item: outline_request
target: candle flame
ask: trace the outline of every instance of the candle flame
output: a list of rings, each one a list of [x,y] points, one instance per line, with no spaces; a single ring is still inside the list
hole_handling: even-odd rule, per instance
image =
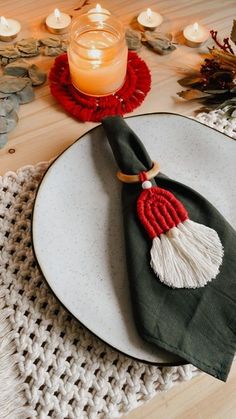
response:
[[[61,18],[61,14],[60,10],[56,8],[54,11],[54,15],[55,15],[57,21],[59,22]]]
[[[8,28],[9,26],[7,19],[3,16],[1,16],[0,19],[0,24],[1,24],[6,27]]]
[[[152,10],[149,8],[147,8],[146,13],[148,20],[151,20],[152,16]]]
[[[199,28],[199,25],[196,21],[193,25],[193,28],[194,32],[198,32]]]
[[[96,4],[95,11],[96,9],[96,12],[100,13],[102,10],[102,8],[100,4]]]

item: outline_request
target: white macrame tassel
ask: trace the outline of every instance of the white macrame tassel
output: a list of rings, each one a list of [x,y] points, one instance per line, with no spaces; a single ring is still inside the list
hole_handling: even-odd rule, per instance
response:
[[[187,219],[184,223],[179,223],[178,226],[173,228],[166,233],[154,238],[151,253],[151,266],[162,282],[171,287],[176,288],[195,288],[204,286],[210,281],[216,277],[219,272],[219,268],[222,262],[223,256],[223,247],[216,231],[206,226]]]

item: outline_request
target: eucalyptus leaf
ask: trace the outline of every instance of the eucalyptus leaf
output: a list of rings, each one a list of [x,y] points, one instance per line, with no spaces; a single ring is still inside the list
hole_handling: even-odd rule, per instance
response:
[[[11,102],[12,107],[12,111],[13,110],[17,112],[19,109],[19,100],[16,94],[12,94],[6,99],[4,100],[7,100],[10,104]]]
[[[169,34],[163,34],[159,32],[145,31],[144,36],[145,34],[145,39],[149,46],[153,48],[154,51],[162,55],[165,55],[170,53],[176,49],[175,45],[171,42],[172,38],[173,37]]]
[[[236,45],[236,19],[235,21],[234,19],[232,28],[230,38]]]
[[[5,118],[6,114],[7,116],[8,110],[4,102],[4,99],[1,99],[0,102],[0,116],[4,116]]]
[[[7,131],[5,132],[8,132],[15,128],[18,122],[18,118],[19,120],[17,113],[14,111],[12,111],[12,112],[8,114],[6,118],[7,120]]]
[[[56,56],[60,55],[63,51],[60,47],[54,48],[55,47],[50,47],[46,46],[44,50],[44,55],[47,56]]]
[[[8,132],[7,131],[7,120],[5,116],[0,116],[0,134]]]
[[[16,45],[18,49],[21,53],[21,56],[34,56],[39,54],[38,44],[39,46],[39,44],[37,40],[33,38],[26,38],[28,39],[23,39],[17,42]]]
[[[142,37],[140,32],[132,29],[130,28],[129,27],[126,31],[125,35],[127,44],[129,50],[133,50],[137,51],[141,49],[142,45],[141,40]]]
[[[4,57],[5,58],[13,58],[15,59],[20,57],[20,53],[18,49],[13,45],[2,46],[1,44],[0,49],[0,56]]]
[[[0,77],[0,92],[5,93],[14,93],[20,91],[29,83],[29,79],[27,78],[21,78],[12,76],[4,75]]]
[[[29,67],[28,72],[29,76],[32,82],[32,84],[33,86],[37,86],[43,84],[46,80],[46,73],[42,71],[34,64],[33,64]]]
[[[2,93],[0,90],[0,99],[9,97],[11,94],[7,93]]]
[[[11,111],[7,116],[0,116],[0,134],[6,133],[9,132],[16,127],[18,120],[18,116],[16,112],[15,111]]]
[[[21,91],[17,92],[17,96],[19,100],[19,103],[22,104],[28,103],[34,100],[35,98],[35,94],[33,89],[31,85],[32,84],[27,84]]]
[[[21,59],[14,62],[10,63],[7,65],[5,67],[3,71],[4,74],[18,77],[22,77],[28,75],[28,71],[29,65],[26,60]]]
[[[15,111],[17,111],[19,106],[18,100],[17,99],[15,95],[12,95],[6,98],[0,99],[0,116],[5,116],[14,110]]]
[[[9,59],[5,57],[2,57],[0,63],[4,66],[8,64],[9,63]]]
[[[0,135],[0,149],[2,149],[6,144],[8,140],[7,134],[5,133],[1,134]]]
[[[24,58],[29,58],[38,56],[40,53],[39,49],[38,51],[30,53],[21,52],[21,57]]]
[[[40,39],[40,43],[45,46],[54,47],[60,47],[61,43],[61,39],[58,37],[54,36],[50,36],[42,39]]]

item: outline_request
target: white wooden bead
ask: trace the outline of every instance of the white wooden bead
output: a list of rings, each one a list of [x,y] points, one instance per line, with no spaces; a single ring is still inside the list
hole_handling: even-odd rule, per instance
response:
[[[144,189],[148,189],[152,187],[152,183],[149,181],[147,180],[142,183],[142,188]]]

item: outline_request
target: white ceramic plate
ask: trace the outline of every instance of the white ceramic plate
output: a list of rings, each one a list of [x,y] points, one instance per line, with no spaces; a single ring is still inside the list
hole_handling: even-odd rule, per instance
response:
[[[47,172],[39,188],[35,204],[33,219],[33,240],[35,252],[41,269],[51,288],[62,303],[85,326],[103,340],[118,350],[137,359],[155,363],[179,363],[179,358],[144,342],[137,334],[132,315],[125,261],[120,194],[121,186],[115,175],[117,167],[102,128],[100,125],[82,137],[63,153],[52,165]],[[126,122],[142,140],[153,160],[160,162],[163,173],[194,188],[211,201],[234,227],[236,226],[236,157],[236,143],[228,137],[191,119],[178,115],[161,113],[127,118]]]

